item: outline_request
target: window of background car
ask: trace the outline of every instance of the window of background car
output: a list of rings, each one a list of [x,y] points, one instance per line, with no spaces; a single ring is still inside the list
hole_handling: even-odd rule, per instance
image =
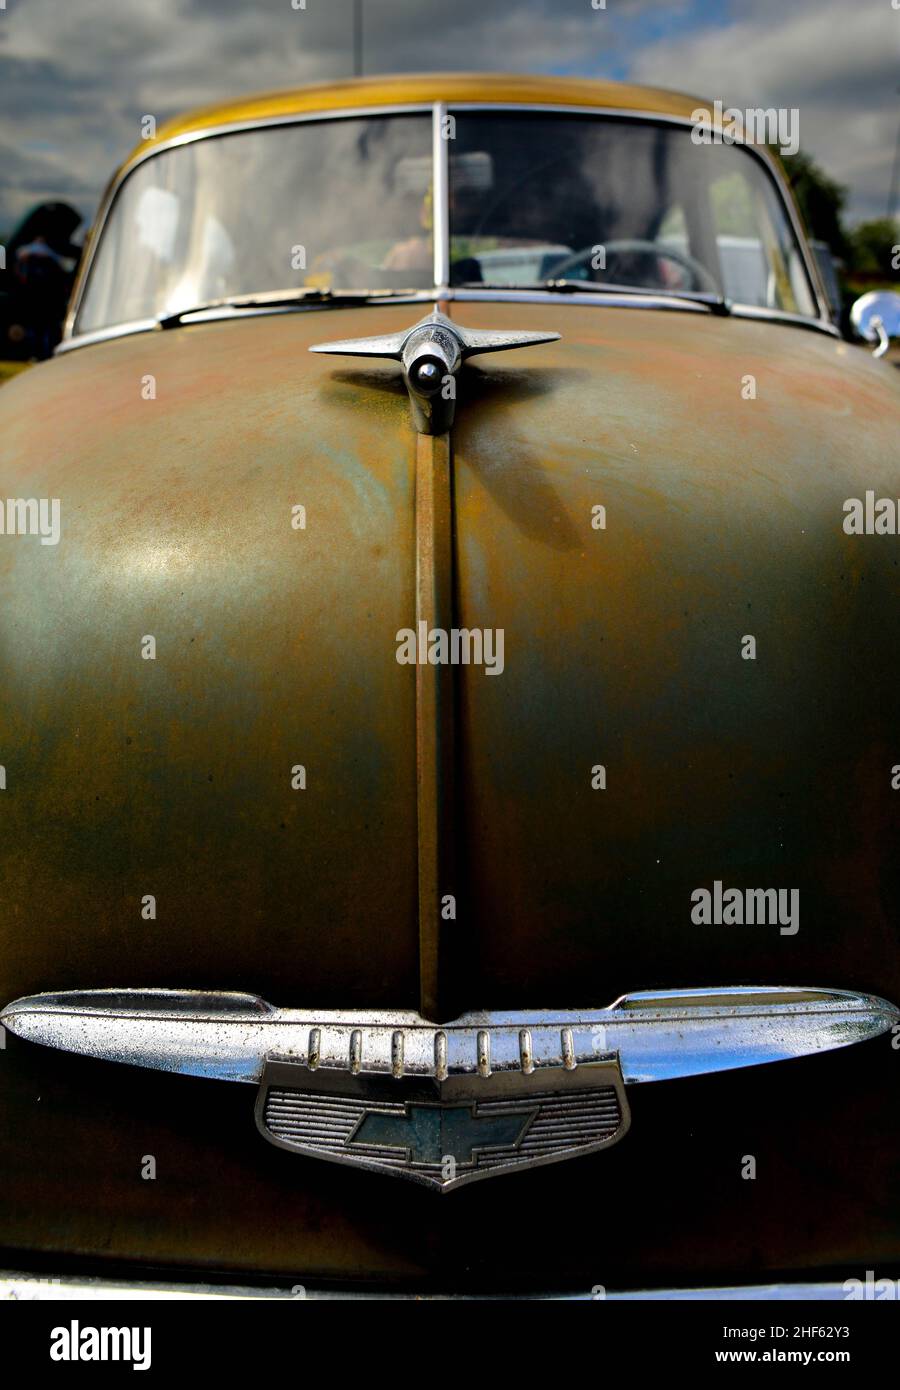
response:
[[[340,288],[421,288],[433,285],[432,210],[432,117],[429,113],[327,120],[272,127],[199,140],[166,150],[138,165],[120,189],[103,231],[76,323],[78,333],[175,313],[212,300],[238,295],[297,290],[309,286]]]
[[[581,280],[646,290],[717,294],[744,305],[810,315],[818,312],[799,247],[775,183],[756,155],[739,146],[694,144],[690,128],[648,121],[540,113],[460,112],[450,158],[451,282],[538,286],[549,279]]]

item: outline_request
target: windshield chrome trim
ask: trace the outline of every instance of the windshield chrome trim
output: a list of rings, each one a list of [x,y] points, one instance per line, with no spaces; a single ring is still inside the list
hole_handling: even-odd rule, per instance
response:
[[[337,119],[431,113],[434,178],[434,289],[420,292],[422,298],[440,299],[476,295],[487,300],[507,298],[503,291],[470,292],[448,291],[450,275],[449,142],[442,136],[442,121],[449,112],[499,111],[579,115],[664,124],[690,129],[691,121],[685,117],[650,111],[566,104],[501,102],[485,101],[466,102],[423,102],[367,106],[257,118],[227,123],[177,135],[150,147],[117,174],[104,194],[64,324],[63,337],[56,353],[155,327],[156,320],[135,321],[76,334],[75,323],[82,304],[97,251],[112,207],[125,181],[148,160],[177,147],[237,133]],[[819,311],[818,315],[805,315],[757,306],[731,305],[733,315],[796,324],[841,337],[835,326],[814,257],[777,164],[766,148],[738,138],[732,143],[743,146],[763,164],[784,210],[798,246],[809,286]],[[670,307],[677,296],[642,296],[644,308]],[[622,303],[626,297],[590,295],[590,302]],[[562,297],[537,287],[525,293],[559,301]],[[581,302],[575,294],[564,296],[571,302]],[[682,308],[691,301],[681,301],[677,305]]]
[[[54,350],[54,356],[60,356],[73,350],[140,333],[158,330],[158,322],[155,318],[131,321],[101,329],[64,337]]]
[[[553,303],[563,308],[567,305],[688,310],[708,316],[714,307],[698,300],[650,291],[643,293],[637,291],[617,293],[567,291],[563,292],[537,286],[532,289],[505,288],[500,286],[490,288],[452,287],[442,296],[449,300],[483,302]]]
[[[539,287],[525,290],[483,289],[461,287],[449,289],[442,297],[447,299],[508,302],[571,304],[636,309],[694,310],[707,316],[721,317],[714,302],[707,304],[698,299],[686,299],[675,294],[639,293],[567,292],[561,293]],[[729,301],[727,318],[751,318],[769,322],[808,328],[841,339],[840,330],[833,323],[783,311]]]
[[[447,114],[447,106],[438,102],[433,109],[433,227],[434,283],[436,289],[442,290],[449,286],[450,276],[450,235],[449,140],[444,137],[443,129]]]
[[[301,297],[296,303],[273,306],[218,306],[214,308],[186,311],[183,321],[184,326],[289,314],[365,308],[370,306],[357,300],[344,302],[340,298],[329,301],[312,299],[306,302]],[[54,357],[113,339],[148,332],[160,332],[161,326],[159,319],[146,319],[124,323],[108,329],[99,329],[63,340],[54,351]],[[446,296],[439,296],[431,289],[416,291],[401,291],[396,294],[373,297],[370,305],[387,307],[431,303]]]
[[[672,296],[649,294],[560,293],[538,288],[532,290],[476,289],[441,287],[373,299],[372,304],[386,307],[454,301],[541,304],[564,308],[569,306],[642,310],[694,312],[707,317],[718,317],[711,308],[700,302]],[[366,304],[299,300],[296,304],[265,308],[216,309],[198,311],[185,317],[184,326],[298,313],[329,312],[339,309],[372,307]],[[839,340],[842,335],[836,325],[785,312],[731,303],[729,317],[813,330]],[[66,338],[55,348],[54,357],[115,339],[159,330],[159,320],[151,319],[131,322]]]
[[[813,329],[838,339],[842,336],[836,324],[829,320],[811,319],[805,316],[785,311],[750,305],[732,304],[731,309],[733,317],[738,317]]]

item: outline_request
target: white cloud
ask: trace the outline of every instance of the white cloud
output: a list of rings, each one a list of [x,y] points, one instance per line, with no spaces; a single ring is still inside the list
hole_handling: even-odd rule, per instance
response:
[[[887,0],[790,0],[761,0],[730,12],[723,0],[681,0],[662,6],[654,0],[607,0],[607,11],[596,11],[582,0],[365,0],[367,71],[451,70],[556,71],[598,76],[625,72],[631,79],[721,97],[734,104],[799,106],[801,142],[853,193],[853,212],[870,216],[884,211],[896,125],[896,56],[900,39],[900,15]],[[68,197],[89,216],[112,169],[139,140],[141,116],[150,113],[161,119],[181,110],[244,93],[348,75],[352,53],[350,0],[307,0],[307,10],[293,10],[288,0],[11,0],[0,16],[0,84],[5,112],[3,139],[21,157],[0,162],[0,227],[38,197]]]
[[[739,108],[776,106],[799,109],[800,146],[822,163],[830,175],[848,186],[851,197],[849,213],[857,218],[884,215],[900,112],[897,100],[900,46],[900,14],[885,0],[795,0],[790,5],[763,3],[741,9],[739,18],[721,27],[679,41],[654,44],[637,54],[631,70],[636,80],[690,90]]]

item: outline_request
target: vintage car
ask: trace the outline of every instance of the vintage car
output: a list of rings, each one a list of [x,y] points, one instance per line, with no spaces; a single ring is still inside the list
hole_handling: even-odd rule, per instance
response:
[[[0,1239],[10,1275],[373,1293],[608,1295],[761,1286],[837,1293],[864,1270],[900,1274],[900,1052],[897,450],[900,397],[895,369],[841,338],[777,159],[745,141],[696,141],[697,98],[573,80],[447,76],[342,82],[201,110],[146,139],[113,179],[82,263],[58,353],[1,390],[2,813]],[[896,305],[882,297],[860,309],[861,335],[886,342]]]

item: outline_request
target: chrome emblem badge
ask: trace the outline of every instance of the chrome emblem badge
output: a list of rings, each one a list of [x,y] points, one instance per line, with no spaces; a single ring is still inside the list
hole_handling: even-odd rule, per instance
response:
[[[640,992],[622,996],[605,1009],[472,1012],[440,1026],[411,1011],[325,1011],[274,1007],[257,996],[232,992],[153,989],[86,990],[35,995],[14,1000],[0,1013],[0,1024],[21,1039],[81,1055],[215,1080],[256,1085],[256,1126],[271,1143],[297,1154],[396,1176],[444,1193],[478,1180],[593,1153],[622,1139],[631,1121],[625,1086],[674,1080],[815,1054],[880,1036],[898,1025],[900,1010],[876,996],[832,989],[741,985],[732,987]]]
[[[310,1071],[300,1063],[267,1063],[259,1091],[255,1115],[261,1132],[274,1144],[301,1154],[403,1177],[446,1193],[468,1183],[521,1168],[551,1163],[607,1147],[625,1135],[629,1122],[629,1110],[617,1062],[587,1064],[572,1072],[459,1076],[437,1079],[403,1080]]]

